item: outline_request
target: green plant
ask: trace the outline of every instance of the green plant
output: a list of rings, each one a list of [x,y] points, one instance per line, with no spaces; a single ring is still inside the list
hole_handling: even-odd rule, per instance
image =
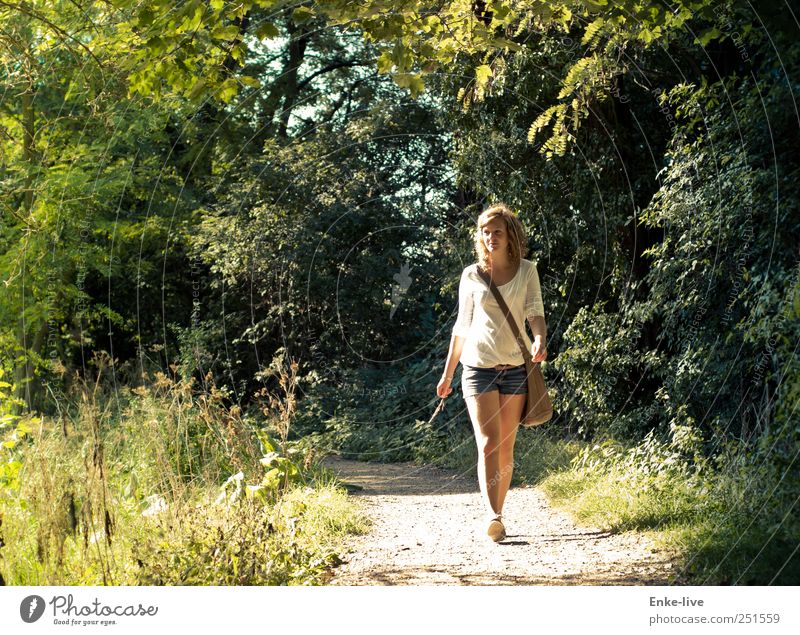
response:
[[[153,383],[114,394],[100,384],[101,373],[93,383],[79,383],[62,405],[64,421],[45,416],[26,435],[32,439],[0,450],[18,453],[22,467],[16,482],[0,485],[0,575],[7,584],[314,584],[323,582],[345,534],[363,530],[364,524],[345,494],[315,462],[316,451],[306,440],[277,442],[264,427],[255,427],[250,443],[236,443],[249,428],[236,405],[225,406],[223,392],[199,395],[185,382],[158,375]],[[226,481],[220,475],[234,466],[242,468]]]
[[[41,421],[35,417],[18,415],[13,413],[14,405],[22,406],[23,402],[14,396],[14,386],[10,383],[2,380],[5,370],[0,366],[0,497],[7,495],[7,491],[13,493],[19,492],[20,483],[19,479],[22,466],[22,453],[18,446],[25,439],[29,437],[32,431],[32,426]]]

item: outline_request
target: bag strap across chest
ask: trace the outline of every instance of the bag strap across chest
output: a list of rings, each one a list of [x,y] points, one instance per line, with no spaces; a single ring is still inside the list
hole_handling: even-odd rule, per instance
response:
[[[526,364],[533,361],[530,352],[525,344],[517,324],[512,314],[499,289],[488,274],[482,270],[480,266],[477,266],[477,272],[480,277],[489,287],[504,314],[509,325],[519,346]]]

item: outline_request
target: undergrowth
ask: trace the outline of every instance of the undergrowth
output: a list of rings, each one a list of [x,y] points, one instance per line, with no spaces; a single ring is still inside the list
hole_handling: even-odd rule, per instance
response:
[[[675,555],[678,565],[677,578],[696,584],[769,584],[796,585],[800,580],[800,559],[797,552],[797,538],[800,534],[800,523],[791,510],[799,495],[797,474],[777,469],[756,452],[747,452],[738,447],[723,450],[714,462],[686,456],[672,443],[649,436],[636,446],[626,446],[611,440],[585,445],[576,455],[568,469],[551,473],[542,482],[543,489],[553,503],[569,511],[579,522],[615,532],[634,530],[646,532],[659,545]]]
[[[73,395],[60,395],[61,417],[4,417],[0,481],[0,582],[11,585],[253,585],[325,583],[345,535],[365,531],[365,521],[329,472],[320,466],[318,453],[308,444],[287,439],[293,401],[292,367],[276,366],[282,391],[262,395],[262,416],[245,414],[219,389],[197,390],[192,381],[157,373],[146,385],[112,392],[100,378],[109,361],[99,357],[97,381],[80,383]]]

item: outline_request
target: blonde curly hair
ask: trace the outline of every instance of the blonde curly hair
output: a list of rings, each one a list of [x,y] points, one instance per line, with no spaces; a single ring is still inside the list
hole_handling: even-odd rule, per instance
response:
[[[477,219],[477,225],[474,237],[475,249],[478,262],[482,270],[488,270],[490,261],[490,255],[483,242],[482,231],[487,224],[498,218],[502,218],[506,223],[508,239],[509,259],[514,268],[518,267],[521,259],[527,255],[527,237],[523,226],[517,215],[513,212],[503,203],[496,203],[485,209]]]

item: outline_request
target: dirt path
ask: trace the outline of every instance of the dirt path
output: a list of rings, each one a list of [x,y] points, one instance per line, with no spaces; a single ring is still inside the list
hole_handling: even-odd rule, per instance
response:
[[[367,535],[353,538],[343,564],[334,570],[330,585],[570,585],[574,584],[613,585],[675,584],[672,563],[667,553],[656,550],[644,536],[636,533],[613,534],[575,525],[566,514],[550,507],[541,491],[533,487],[515,487],[509,492],[504,509],[508,538],[497,545],[483,535],[483,513],[476,481],[472,478],[426,466],[407,464],[376,464],[330,458],[325,463],[355,489],[354,493],[373,522],[372,531]]]

